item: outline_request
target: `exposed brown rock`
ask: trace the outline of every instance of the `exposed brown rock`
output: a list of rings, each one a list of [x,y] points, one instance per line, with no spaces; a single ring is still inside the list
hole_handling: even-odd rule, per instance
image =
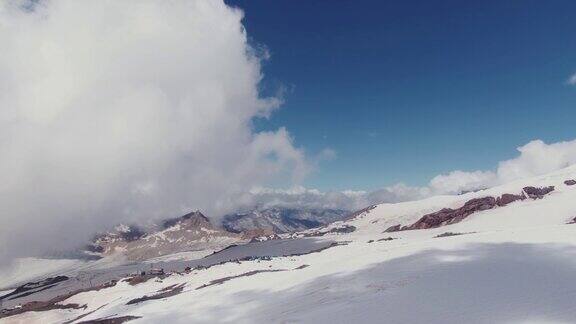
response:
[[[329,233],[350,233],[355,231],[356,229],[356,227],[351,225],[346,225],[339,227],[330,229],[328,232]]]
[[[401,226],[399,223],[398,225],[394,225],[387,228],[384,232],[396,232],[401,230]]]
[[[413,224],[405,228],[401,228],[404,230],[435,228],[441,226],[460,222],[461,221],[473,213],[480,211],[491,209],[496,207],[496,199],[493,197],[485,197],[481,198],[478,198],[467,201],[461,208],[455,209],[445,208],[437,212],[425,215]]]
[[[178,224],[185,224],[190,227],[196,227],[194,228],[203,227],[207,227],[212,226],[210,220],[199,211],[194,211],[182,216],[165,220],[162,224],[163,228],[168,228],[174,226]]]
[[[259,228],[255,229],[252,229],[242,232],[242,239],[244,239],[251,240],[258,237],[265,237],[273,235],[277,235],[276,234],[272,228]]]
[[[213,280],[206,284],[200,286],[195,289],[197,290],[202,289],[211,286],[216,285],[220,285],[227,281],[238,278],[243,277],[252,276],[261,273],[271,272],[275,272],[288,271],[285,269],[275,269],[271,270],[255,270],[251,271],[238,275],[230,276],[217,279]]]
[[[246,241],[241,238],[241,234],[229,232],[214,225],[201,212],[192,212],[180,217],[173,218],[166,220],[151,232],[139,238],[134,233],[129,240],[125,238],[126,234],[123,228],[119,233],[111,232],[98,237],[93,243],[95,250],[101,251],[100,256],[114,255],[119,253],[124,255],[129,261],[144,260],[173,253],[205,249],[218,250],[228,245]]]
[[[377,205],[372,205],[363,209],[362,209],[350,214],[346,219],[347,220],[353,219],[361,215],[370,213],[371,210],[377,207]]]
[[[110,281],[110,282],[100,285],[88,288],[79,289],[69,293],[63,294],[46,301],[32,301],[25,304],[18,308],[9,309],[3,310],[0,314],[0,319],[6,317],[12,316],[31,311],[39,312],[43,311],[47,311],[55,309],[75,309],[86,308],[86,305],[80,305],[75,303],[61,304],[60,302],[64,301],[77,294],[89,291],[97,291],[111,287],[116,285],[117,281]]]
[[[322,236],[326,235],[330,233],[342,234],[354,232],[357,228],[355,226],[349,225],[343,225],[343,226],[332,228],[328,230],[325,228],[315,231],[303,234],[304,237],[315,237]]]
[[[0,296],[0,300],[5,299],[13,299],[27,296],[50,288],[55,286],[59,283],[65,281],[70,278],[66,276],[57,276],[55,277],[49,277],[39,281],[34,282],[30,282],[20,286],[10,293],[2,296]]]
[[[433,238],[440,238],[453,236],[457,236],[467,234],[465,233],[449,232],[444,232],[444,233],[437,235]]]
[[[529,186],[523,188],[523,193],[519,194],[510,194],[506,193],[497,198],[487,196],[487,197],[472,199],[468,201],[461,207],[457,209],[445,208],[433,213],[427,214],[423,216],[417,221],[411,225],[407,226],[395,225],[388,228],[384,232],[393,232],[407,230],[435,228],[440,226],[458,223],[470,215],[476,212],[491,209],[497,207],[502,207],[519,200],[524,200],[528,197],[532,199],[539,199],[555,190],[554,186],[540,187],[541,188]]]
[[[523,188],[523,191],[527,194],[529,198],[534,199],[539,199],[543,198],[543,196],[553,191],[554,191],[555,187],[554,186],[542,187],[539,188],[537,187],[528,186]]]
[[[145,295],[142,297],[138,298],[128,301],[126,305],[130,305],[135,304],[149,300],[161,299],[173,296],[180,294],[183,290],[185,284],[181,284],[179,285],[172,285],[159,290],[156,294],[148,296],[149,295]]]
[[[116,317],[110,318],[106,318],[91,320],[87,321],[79,322],[79,324],[119,324],[127,322],[135,319],[142,318],[138,316],[133,316],[127,315],[129,316]]]
[[[506,193],[496,199],[496,204],[501,207],[508,205],[508,204],[518,200],[525,200],[526,198],[527,197],[523,193],[519,195]]]
[[[127,282],[132,286],[138,285],[138,284],[146,282],[151,279],[154,278],[159,277],[162,279],[166,277],[167,276],[161,276],[143,272],[145,273],[138,275],[130,277],[123,280]]]

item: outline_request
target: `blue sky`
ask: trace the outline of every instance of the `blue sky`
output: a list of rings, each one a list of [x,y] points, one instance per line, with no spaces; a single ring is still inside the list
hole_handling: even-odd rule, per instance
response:
[[[264,66],[265,77],[262,86],[265,93],[273,93],[280,87],[288,87],[283,107],[268,120],[258,120],[255,125],[260,131],[284,126],[291,132],[297,144],[313,155],[325,148],[335,149],[337,158],[321,163],[317,171],[306,180],[305,185],[325,190],[372,189],[400,182],[421,186],[437,174],[457,169],[464,170],[493,169],[499,161],[517,156],[515,148],[536,138],[549,142],[573,139],[576,119],[576,88],[567,84],[567,80],[576,70],[576,40],[572,32],[576,29],[576,2],[569,1],[408,1],[307,1],[227,0],[245,11],[244,24],[253,43],[266,45],[272,57]]]

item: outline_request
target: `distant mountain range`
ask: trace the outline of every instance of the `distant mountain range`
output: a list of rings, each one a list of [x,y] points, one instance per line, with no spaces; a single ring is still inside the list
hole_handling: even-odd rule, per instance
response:
[[[222,224],[225,229],[230,232],[239,233],[257,230],[266,230],[276,234],[300,231],[325,225],[346,218],[350,213],[348,210],[320,208],[290,208],[274,207],[276,208],[256,209],[242,213],[238,213],[226,215],[223,219]]]
[[[119,225],[112,231],[97,235],[87,248],[90,253],[100,256],[106,256],[121,254],[130,260],[143,260],[175,253],[189,251],[205,251],[209,253],[222,249],[232,244],[238,243],[246,239],[240,234],[229,232],[215,226],[201,213],[197,211],[180,217],[166,220],[159,224],[143,228],[133,225]]]
[[[120,255],[130,260],[144,260],[181,252],[197,252],[201,256],[223,249],[231,245],[245,243],[257,237],[278,234],[295,232],[319,227],[345,218],[352,213],[338,209],[306,208],[288,208],[276,207],[264,209],[256,209],[246,212],[230,214],[223,217],[221,226],[213,223],[199,211],[192,212],[183,216],[164,220],[147,226],[120,224],[110,231],[97,234],[94,238],[85,248],[84,253],[91,257],[102,257]]]

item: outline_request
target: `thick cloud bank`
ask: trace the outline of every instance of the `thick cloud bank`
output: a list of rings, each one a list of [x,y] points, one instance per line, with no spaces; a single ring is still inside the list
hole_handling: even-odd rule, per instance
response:
[[[286,130],[280,129],[274,132],[254,133],[250,125],[253,118],[267,116],[279,103],[277,98],[260,98],[257,86],[261,78],[260,55],[249,45],[241,21],[243,12],[226,6],[222,1],[169,0],[165,1],[115,0],[83,1],[72,0],[20,1],[0,0],[0,177],[0,260],[6,260],[14,254],[36,253],[48,249],[57,250],[81,241],[105,224],[177,215],[194,207],[216,216],[230,210],[237,195],[276,176],[299,178],[307,172],[307,165],[303,153],[294,147]]]
[[[240,207],[245,206],[245,208],[266,208],[279,206],[290,208],[321,208],[342,209],[352,211],[358,210],[371,205],[387,202],[399,202],[420,199],[427,197],[431,194],[430,190],[425,187],[412,187],[401,184],[395,185],[370,192],[366,191],[333,191],[323,192],[319,190],[306,188],[301,186],[297,186],[287,189],[255,188],[239,199]]]
[[[452,194],[464,191],[481,189],[504,183],[518,179],[539,175],[563,168],[576,163],[576,140],[547,144],[540,140],[534,140],[518,148],[520,154],[515,158],[499,162],[498,166],[495,171],[478,171],[470,172],[456,171],[443,175],[437,176],[431,180],[430,187],[433,192]]]
[[[399,184],[370,192],[362,191],[325,192],[298,187],[287,190],[271,189],[263,189],[253,190],[244,200],[254,205],[265,207],[269,206],[304,207],[316,208],[318,207],[357,210],[373,204],[400,202],[421,199],[434,195],[455,194],[487,188],[515,180],[543,174],[566,167],[576,162],[576,140],[547,144],[540,140],[534,140],[518,148],[520,154],[515,158],[500,162],[495,170],[480,170],[468,172],[459,170],[436,176],[429,182],[427,186],[415,187]]]

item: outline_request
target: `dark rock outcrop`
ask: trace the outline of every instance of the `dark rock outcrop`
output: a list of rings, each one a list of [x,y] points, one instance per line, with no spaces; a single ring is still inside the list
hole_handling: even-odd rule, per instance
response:
[[[128,301],[126,305],[130,305],[139,303],[150,300],[162,299],[174,296],[179,294],[183,291],[185,284],[181,284],[179,285],[174,285],[167,287],[164,288],[158,291],[156,294],[148,296],[149,295],[145,295],[142,297],[138,298]]]
[[[543,196],[553,191],[554,191],[555,187],[554,186],[542,187],[539,188],[537,187],[528,186],[523,188],[523,191],[527,194],[529,198],[534,199],[539,199],[543,198]]]
[[[376,205],[372,205],[370,206],[352,213],[343,220],[348,220],[353,219],[361,215],[371,213],[369,212],[378,206]]]
[[[496,199],[493,197],[484,197],[482,198],[478,198],[467,201],[461,208],[455,209],[445,208],[437,212],[425,215],[413,224],[407,227],[403,227],[402,230],[423,229],[433,228],[441,226],[460,222],[461,221],[473,213],[480,211],[491,209],[496,207]]]
[[[261,273],[273,272],[277,272],[288,271],[285,269],[273,269],[271,270],[255,270],[251,271],[238,275],[230,276],[217,279],[211,281],[196,288],[196,290],[204,289],[204,288],[216,285],[220,285],[227,281],[238,278],[252,276]]]
[[[119,324],[127,322],[133,320],[141,318],[140,316],[135,316],[127,315],[129,316],[113,317],[106,318],[91,320],[87,321],[79,322],[79,324]]]
[[[84,248],[85,251],[93,253],[102,253],[104,252],[104,248],[101,246],[95,243],[89,243],[91,244],[87,244]]]
[[[525,200],[526,198],[527,197],[523,193],[519,195],[506,193],[496,199],[496,204],[500,207],[502,207],[508,205],[508,204],[518,200]]]
[[[457,223],[461,221],[473,213],[481,211],[505,206],[515,201],[528,199],[527,197],[533,199],[540,199],[554,190],[554,186],[540,187],[541,188],[528,186],[523,188],[523,193],[519,194],[512,194],[506,193],[497,198],[489,196],[485,197],[472,199],[468,201],[461,207],[457,209],[445,208],[438,211],[423,216],[417,221],[411,225],[407,226],[395,225],[388,228],[383,232],[394,232],[406,230],[423,229],[434,228],[446,225]]]
[[[137,240],[145,236],[146,232],[134,225],[130,225],[127,230],[120,233],[121,237],[126,241],[128,241],[128,242]]]
[[[315,237],[327,235],[327,234],[332,233],[341,234],[350,233],[354,232],[357,228],[355,226],[349,225],[344,225],[339,227],[338,227],[327,230],[325,228],[321,230],[311,232],[307,233],[304,233],[304,237]]]
[[[396,232],[401,230],[401,226],[399,223],[398,225],[394,225],[387,228],[384,232]]]
[[[82,308],[85,309],[88,305],[81,305],[74,303],[63,304],[63,302],[71,297],[80,293],[91,291],[97,291],[115,286],[117,283],[114,279],[112,281],[92,287],[79,289],[66,293],[64,293],[46,301],[30,301],[16,308],[7,309],[3,309],[0,315],[0,319],[7,317],[16,315],[31,311],[36,312],[48,311],[56,309],[78,309]],[[45,280],[58,280],[62,281],[68,279],[68,277],[62,276],[52,278],[48,278]]]
[[[185,222],[195,227],[199,227],[206,224],[210,224],[210,220],[199,211],[195,211],[179,217],[168,219],[162,222],[162,227],[165,229],[177,225],[177,224]]]
[[[438,235],[434,236],[434,238],[440,238],[454,236],[464,235],[465,233],[448,232],[445,232]]]
[[[351,225],[345,225],[345,226],[334,228],[329,231],[329,233],[350,233],[355,231],[356,229],[356,227]]]
[[[565,181],[564,180],[564,184],[568,186],[576,185],[576,180],[570,179]]]
[[[260,229],[252,229],[242,232],[242,237],[243,239],[247,239],[251,241],[255,239],[259,240],[257,241],[261,241],[263,240],[259,238],[273,237],[277,236],[275,232],[271,229],[267,228],[264,228]]]
[[[66,276],[57,276],[55,277],[49,277],[45,279],[35,282],[30,282],[18,287],[12,292],[2,296],[0,296],[0,300],[5,299],[13,299],[26,296],[52,287],[61,282],[65,281],[70,278]]]

